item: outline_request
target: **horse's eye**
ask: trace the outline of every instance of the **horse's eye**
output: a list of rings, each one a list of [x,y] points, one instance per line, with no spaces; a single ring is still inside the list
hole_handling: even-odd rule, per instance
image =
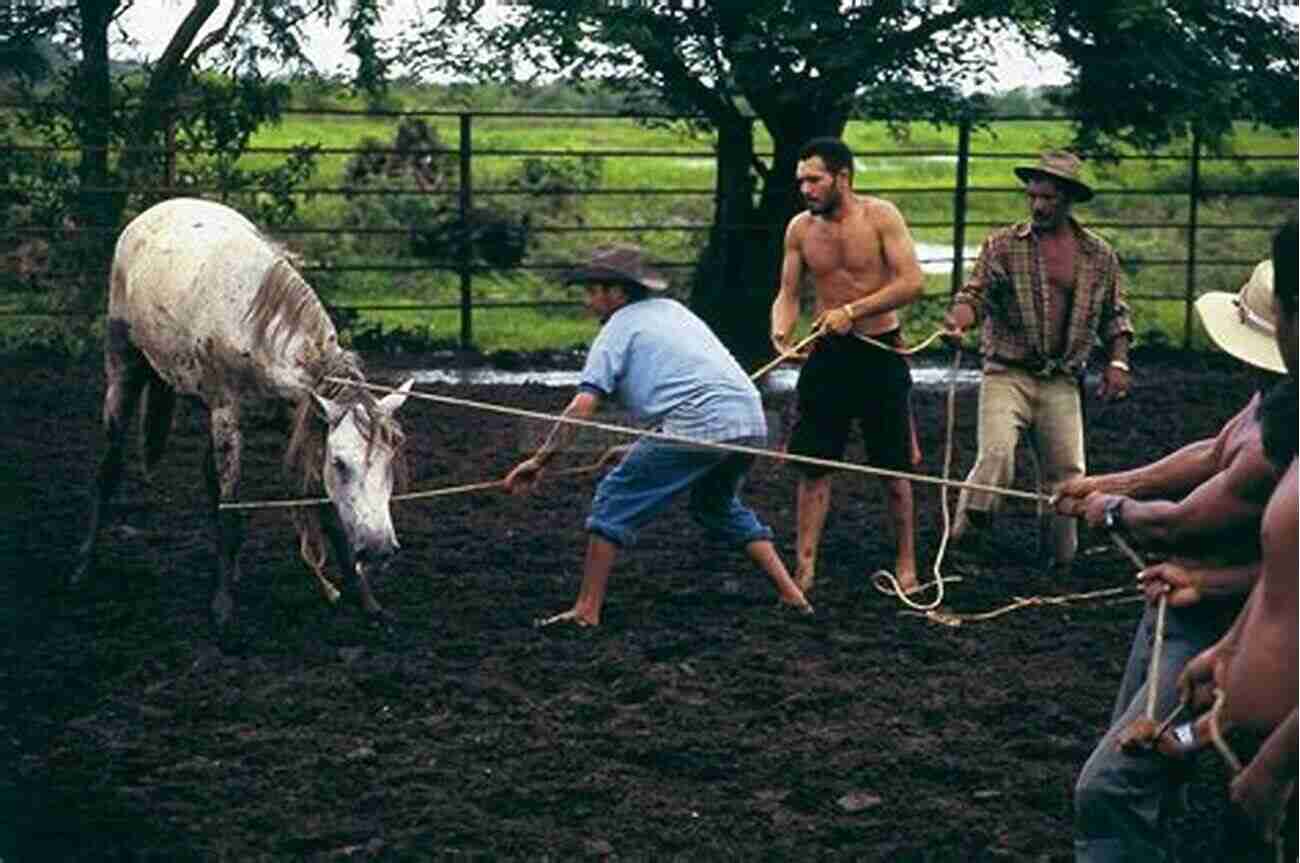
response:
[[[346,461],[342,457],[336,456],[332,460],[332,466],[336,474],[341,478],[345,478],[348,476],[350,468]]]

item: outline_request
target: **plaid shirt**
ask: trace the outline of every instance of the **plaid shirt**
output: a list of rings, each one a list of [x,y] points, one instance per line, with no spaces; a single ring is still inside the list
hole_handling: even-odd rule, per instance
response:
[[[1064,355],[1049,356],[1044,316],[1048,288],[1044,277],[1038,239],[1028,222],[995,231],[986,238],[971,275],[954,297],[954,303],[967,303],[983,321],[981,336],[986,369],[1012,365],[1046,373],[1058,370],[1081,375],[1098,336],[1107,344],[1116,336],[1133,333],[1119,260],[1110,244],[1071,218],[1069,223],[1076,239],[1075,286]]]

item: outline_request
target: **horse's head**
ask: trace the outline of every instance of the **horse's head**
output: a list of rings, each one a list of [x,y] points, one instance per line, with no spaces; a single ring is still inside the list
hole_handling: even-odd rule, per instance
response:
[[[390,513],[390,500],[394,485],[396,463],[400,456],[402,433],[393,416],[405,401],[413,383],[409,380],[396,391],[380,399],[330,399],[317,394],[314,398],[327,423],[321,471],[323,483],[349,547],[357,574],[364,578],[366,572],[383,568],[399,548]]]

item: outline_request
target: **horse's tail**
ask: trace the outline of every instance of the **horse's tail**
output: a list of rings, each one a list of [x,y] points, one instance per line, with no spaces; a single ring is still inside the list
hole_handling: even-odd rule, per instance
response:
[[[173,424],[173,417],[176,400],[176,391],[152,370],[144,390],[144,403],[141,420],[142,457],[146,476],[151,476],[153,469],[160,460]]]

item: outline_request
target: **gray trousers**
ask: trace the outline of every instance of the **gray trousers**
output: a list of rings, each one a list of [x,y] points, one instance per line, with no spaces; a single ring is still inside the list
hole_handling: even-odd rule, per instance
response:
[[[1083,418],[1078,383],[1072,375],[1063,374],[1041,377],[1019,369],[986,370],[980,387],[978,413],[978,455],[966,481],[1003,488],[1010,487],[1014,478],[1016,448],[1022,433],[1031,432],[1041,471],[1040,481],[1050,491],[1056,484],[1083,474],[1085,470]],[[1051,552],[1056,563],[1068,563],[1074,559],[1077,548],[1076,518],[1051,515]],[[993,493],[963,489],[959,495],[957,511],[958,520],[968,510],[991,513],[1000,505],[1001,497]]]
[[[1164,822],[1179,801],[1183,784],[1178,766],[1156,755],[1130,755],[1117,750],[1117,739],[1132,721],[1145,716],[1152,639],[1156,617],[1154,606],[1148,606],[1138,626],[1108,728],[1078,776],[1074,792],[1075,830],[1075,863],[1157,863],[1166,859]],[[1155,721],[1162,721],[1178,703],[1176,679],[1188,661],[1218,640],[1231,622],[1221,610],[1169,608],[1166,617],[1164,646],[1156,688]]]

